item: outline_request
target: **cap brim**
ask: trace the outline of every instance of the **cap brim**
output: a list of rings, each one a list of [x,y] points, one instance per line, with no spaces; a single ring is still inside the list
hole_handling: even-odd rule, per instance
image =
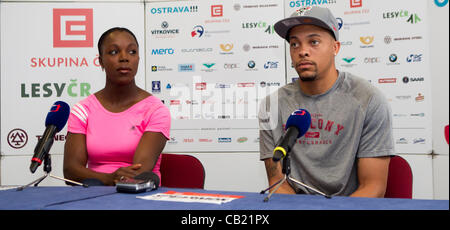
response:
[[[313,25],[318,26],[327,30],[329,30],[335,37],[333,30],[326,24],[322,21],[318,19],[313,17],[304,16],[300,16],[298,17],[294,17],[288,18],[281,20],[274,25],[274,28],[276,32],[279,36],[283,38],[287,41],[289,41],[289,33],[292,28],[297,26],[304,25]]]

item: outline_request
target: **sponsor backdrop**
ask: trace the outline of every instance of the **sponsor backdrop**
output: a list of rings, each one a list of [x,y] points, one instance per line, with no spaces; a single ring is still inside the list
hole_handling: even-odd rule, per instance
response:
[[[425,1],[389,0],[258,0],[197,1],[90,1],[70,2],[45,1],[1,2],[1,64],[1,156],[30,156],[44,129],[44,119],[54,101],[62,100],[71,105],[104,87],[105,76],[98,64],[97,40],[104,31],[115,26],[125,26],[135,33],[140,45],[141,63],[136,77],[138,85],[161,99],[172,113],[171,139],[163,152],[226,153],[259,152],[258,124],[256,118],[260,99],[295,79],[297,75],[292,68],[287,44],[272,30],[275,22],[291,14],[300,7],[321,6],[330,8],[340,23],[341,51],[336,58],[338,70],[351,72],[366,79],[384,92],[392,107],[397,152],[411,155],[432,153],[432,137],[439,137],[439,145],[445,147],[443,128],[432,130],[430,41],[428,27],[430,4]],[[66,130],[66,127],[56,136],[52,154],[62,154]],[[449,5],[447,0],[435,0],[433,6],[440,9]],[[444,126],[448,124],[448,105],[446,119]],[[448,87],[443,95],[448,98]]]
[[[141,42],[140,52],[144,53],[145,42],[144,29],[144,14],[135,12],[144,12],[143,4],[127,3],[22,3],[1,3],[1,142],[1,149],[2,155],[32,155],[35,145],[45,129],[45,118],[52,104],[56,101],[65,101],[71,106],[80,100],[104,87],[105,81],[105,76],[99,65],[97,43],[99,38],[104,31],[115,26],[124,26],[130,28]],[[55,138],[51,153],[62,153],[67,129],[67,125]],[[140,87],[145,88],[145,59],[141,58],[140,67],[137,74],[137,83]]]
[[[167,144],[166,150],[174,152],[197,151],[258,151],[259,136],[257,118],[259,99],[274,91],[285,84],[284,43],[274,32],[273,24],[284,15],[283,4],[277,0],[265,1],[251,0],[249,1],[215,1],[163,2],[146,5],[147,71],[147,86],[151,86],[149,91],[162,99],[171,110],[172,120],[171,140]]]
[[[431,153],[431,92],[426,23],[426,2],[414,1],[407,5],[400,1],[391,2],[383,7],[377,7],[373,1],[265,1],[254,0],[250,1],[195,1],[140,3],[116,3],[38,4],[2,3],[2,104],[2,126],[3,154],[30,154],[43,129],[43,121],[50,106],[55,100],[63,100],[71,105],[102,88],[104,84],[104,74],[99,66],[96,42],[101,33],[113,26],[126,26],[136,33],[141,45],[141,63],[137,78],[138,84],[162,100],[170,108],[173,122],[171,136],[165,152],[258,151],[258,132],[257,113],[260,99],[284,85],[295,80],[297,75],[291,66],[288,45],[274,33],[273,26],[277,20],[291,14],[300,7],[318,5],[331,8],[340,23],[342,49],[336,60],[340,70],[352,72],[365,78],[385,93],[392,106],[397,151],[404,153]],[[53,152],[62,152],[65,135],[65,129],[57,136]],[[25,15],[37,15],[34,20],[23,20]],[[313,143],[315,138],[308,138]]]
[[[332,0],[330,1],[315,1],[319,5],[327,7],[332,11],[339,23],[340,31],[341,50],[336,59],[337,68],[342,71],[350,72],[366,79],[383,92],[392,106],[394,133],[396,145],[396,151],[400,153],[431,153],[432,148],[431,111],[431,84],[429,62],[429,45],[426,20],[427,20],[426,1],[392,1]],[[304,1],[293,1],[285,0],[285,15],[291,15],[300,6],[305,6]],[[291,65],[286,63],[288,83],[297,78],[297,74]],[[290,59],[289,47],[286,47],[286,59],[288,63]]]

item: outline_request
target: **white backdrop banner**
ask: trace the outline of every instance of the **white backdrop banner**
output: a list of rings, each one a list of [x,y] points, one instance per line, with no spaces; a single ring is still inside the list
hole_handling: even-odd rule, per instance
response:
[[[45,129],[45,118],[52,104],[56,101],[65,101],[71,106],[91,94],[103,88],[105,81],[105,75],[99,66],[98,59],[97,42],[102,33],[111,27],[120,26],[126,27],[133,31],[141,44],[140,51],[144,54],[144,4],[129,3],[1,3],[1,144],[1,155],[32,155],[35,145]],[[51,153],[62,154],[67,130],[67,125],[56,137]],[[145,88],[145,60],[141,57],[141,63],[137,76],[137,83],[140,87]]]
[[[45,116],[53,103],[58,100],[65,101],[71,105],[102,88],[105,77],[98,65],[96,44],[101,33],[114,26],[125,26],[135,33],[140,44],[141,63],[137,78],[137,84],[161,99],[170,109],[172,116],[171,138],[163,152],[232,152],[259,151],[258,124],[256,118],[260,99],[295,79],[297,75],[292,68],[288,49],[284,40],[274,33],[273,26],[275,22],[291,14],[300,7],[321,6],[330,8],[340,23],[341,51],[336,59],[338,70],[351,72],[366,79],[385,93],[392,107],[394,119],[394,133],[397,153],[431,153],[432,148],[431,111],[431,84],[427,22],[427,5],[426,1],[388,0],[294,0],[200,1],[182,1],[134,3],[26,3],[1,2],[1,155],[31,155],[39,137],[43,133]],[[66,128],[57,135],[52,152],[62,154]]]
[[[297,78],[297,74],[291,66],[289,51],[283,40],[273,33],[273,24],[301,7],[318,6],[330,8],[340,24],[341,51],[336,59],[338,70],[351,72],[366,79],[385,93],[392,107],[396,148],[398,153],[431,153],[431,84],[429,63],[426,1],[350,0],[340,1],[332,0],[298,1],[286,0],[282,3],[278,1],[248,1],[206,2],[200,1],[160,3],[147,4],[147,65],[153,68],[147,68],[147,85],[152,85],[152,91],[160,96],[171,109],[173,120],[172,139],[168,144],[167,151],[258,151],[258,129],[256,121],[252,115],[256,114],[258,102],[262,97]],[[238,96],[239,85],[256,92],[256,100],[248,100]],[[281,47],[285,47],[285,63],[279,55]],[[242,104],[249,105],[247,110],[238,110]],[[281,68],[286,67],[286,76]]]
[[[172,120],[171,139],[165,147],[167,152],[236,151],[259,151],[259,137],[257,115],[259,100],[285,84],[285,65],[284,42],[274,33],[273,26],[276,21],[284,16],[282,1],[265,1],[251,0],[249,1],[191,1],[148,3],[146,7],[147,64],[147,84],[153,94],[160,97],[171,110]]]

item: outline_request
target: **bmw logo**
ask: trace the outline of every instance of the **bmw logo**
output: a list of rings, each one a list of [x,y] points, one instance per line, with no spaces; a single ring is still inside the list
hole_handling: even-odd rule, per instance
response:
[[[397,55],[396,54],[392,54],[389,56],[389,60],[392,62],[396,62],[398,59]]]
[[[256,64],[254,61],[249,61],[248,63],[248,67],[252,69],[255,68]]]

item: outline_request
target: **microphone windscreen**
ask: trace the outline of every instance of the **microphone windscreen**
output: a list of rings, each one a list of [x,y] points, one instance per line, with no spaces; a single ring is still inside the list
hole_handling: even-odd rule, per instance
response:
[[[288,119],[286,123],[285,129],[287,130],[289,127],[293,126],[298,128],[299,132],[297,138],[299,138],[304,135],[308,130],[311,124],[311,116],[309,112],[304,109],[300,109],[293,112]]]
[[[56,101],[52,106],[50,110],[47,115],[45,122],[45,126],[53,125],[57,127],[57,132],[61,131],[64,127],[69,117],[70,112],[70,108],[68,104],[62,101]]]
[[[134,177],[134,179],[142,180],[147,181],[151,180],[152,181],[153,181],[156,187],[157,188],[158,188],[160,181],[160,179],[158,175],[153,172],[146,171],[148,172],[144,172]]]

